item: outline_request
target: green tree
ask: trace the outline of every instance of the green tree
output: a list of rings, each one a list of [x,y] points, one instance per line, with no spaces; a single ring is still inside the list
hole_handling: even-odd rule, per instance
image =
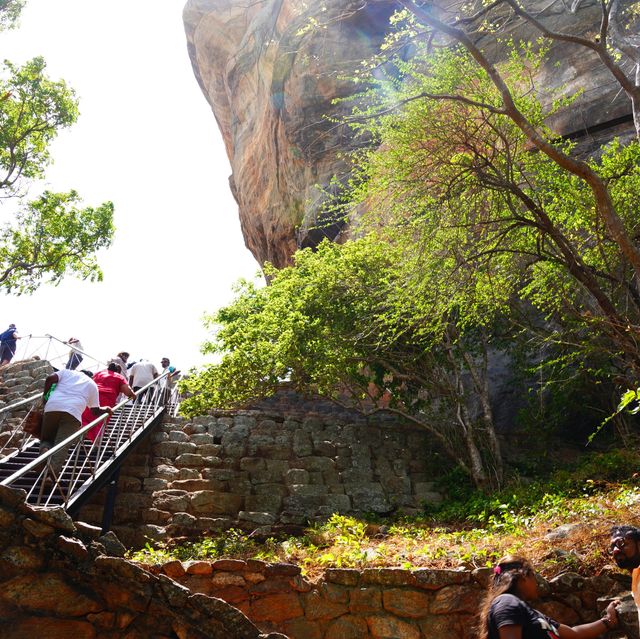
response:
[[[611,354],[620,371],[637,372],[640,362],[636,336],[639,324],[640,304],[633,265],[600,214],[599,200],[588,183],[547,154],[532,152],[531,138],[503,108],[504,98],[485,69],[462,47],[430,51],[419,48],[410,62],[395,58],[386,78],[374,81],[373,88],[358,98],[365,107],[355,108],[352,125],[376,144],[354,155],[354,175],[349,193],[337,204],[347,216],[354,210],[364,228],[404,227],[416,239],[427,272],[436,269],[451,300],[463,310],[462,318],[478,317],[487,312],[487,304],[504,315],[512,314],[514,297],[532,304],[553,330],[559,325],[574,330],[571,341],[577,341],[576,358],[599,348]],[[571,157],[572,144],[556,140],[544,120],[557,109],[570,107],[571,100],[543,96],[550,106],[545,109],[532,90],[535,75],[544,57],[535,47],[503,44],[509,54],[496,70],[510,86],[511,99],[522,117],[563,156]],[[626,237],[635,238],[640,231],[634,204],[640,195],[640,143],[634,142],[624,147],[614,140],[597,159],[580,160],[606,189],[608,198]],[[371,211],[362,218],[363,207]],[[565,332],[558,339],[569,339]]]
[[[414,274],[415,261],[405,247],[369,236],[340,246],[325,242],[314,252],[307,250],[297,252],[294,266],[278,271],[267,265],[270,286],[260,288],[244,282],[235,302],[208,319],[209,326],[219,326],[214,339],[204,345],[204,352],[222,356],[220,363],[209,366],[184,381],[184,390],[192,395],[182,405],[182,410],[190,415],[216,407],[237,407],[274,393],[284,379],[302,391],[313,391],[366,414],[382,411],[394,412],[429,430],[456,464],[461,465],[481,488],[501,483],[502,461],[489,401],[486,372],[488,353],[484,332],[468,326],[463,332],[453,312],[447,317],[423,312],[428,303],[425,297],[416,306],[409,283]],[[483,398],[479,410],[476,398]]]
[[[1,31],[15,27],[19,16],[25,3],[25,0],[0,0],[0,31]]]
[[[61,129],[67,128],[77,121],[78,105],[73,91],[62,80],[52,81],[45,74],[46,65],[43,58],[37,57],[18,67],[8,61],[4,63],[4,73],[0,80],[0,144],[0,192],[5,198],[23,193],[25,184],[44,176],[45,169],[51,161],[49,146]]]
[[[72,273],[82,278],[101,279],[102,275],[95,256],[96,251],[109,246],[113,236],[113,203],[107,202],[97,207],[80,207],[80,198],[75,190],[64,193],[46,192],[31,202],[26,197],[27,188],[35,181],[44,177],[47,166],[51,163],[50,146],[60,131],[72,125],[78,118],[78,105],[73,91],[62,80],[54,81],[45,75],[46,64],[42,58],[34,58],[20,67],[5,61],[3,74],[0,78],[0,203],[13,220],[4,224],[0,230],[0,288],[13,293],[31,293],[43,282],[58,284],[65,274]]]
[[[88,207],[81,208],[77,206],[80,200],[76,192],[56,193],[45,191],[38,199],[24,203],[24,209],[18,211],[15,222],[0,229],[0,287],[11,293],[31,293],[43,282],[58,284],[64,275],[70,272],[92,281],[103,279],[94,254],[98,249],[109,246],[113,233],[113,206],[109,201],[96,208]]]

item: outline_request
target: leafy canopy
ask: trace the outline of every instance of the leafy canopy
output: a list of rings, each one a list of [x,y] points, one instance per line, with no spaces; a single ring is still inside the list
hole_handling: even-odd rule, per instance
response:
[[[99,280],[103,278],[94,253],[109,246],[113,236],[113,203],[106,202],[96,207],[82,207],[80,197],[75,190],[64,193],[45,191],[34,200],[27,199],[27,191],[34,181],[44,178],[47,166],[51,163],[50,145],[61,130],[70,127],[78,118],[78,104],[74,93],[63,80],[52,81],[45,73],[46,63],[39,56],[20,66],[5,61],[0,81],[0,202],[10,220],[0,227],[0,288],[9,293],[32,293],[42,283],[58,284],[64,275],[72,273],[84,279]],[[16,9],[16,3],[0,5],[0,18],[11,8]]]

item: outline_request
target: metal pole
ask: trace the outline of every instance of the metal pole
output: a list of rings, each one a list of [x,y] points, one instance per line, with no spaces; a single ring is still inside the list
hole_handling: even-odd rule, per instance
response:
[[[109,480],[108,485],[106,501],[103,509],[102,528],[101,534],[104,534],[110,530],[112,522],[117,492],[117,487],[120,471],[118,467]]]

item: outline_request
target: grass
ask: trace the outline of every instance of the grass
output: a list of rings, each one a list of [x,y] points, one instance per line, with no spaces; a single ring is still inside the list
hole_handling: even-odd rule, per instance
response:
[[[131,558],[144,564],[155,564],[174,559],[254,558],[272,562],[288,562],[300,565],[309,578],[317,577],[327,568],[399,567],[408,569],[422,567],[445,568],[490,566],[504,554],[522,554],[530,558],[541,572],[549,577],[568,570],[591,576],[611,561],[606,552],[610,526],[621,523],[640,526],[640,482],[632,471],[638,468],[638,457],[635,453],[618,452],[592,456],[570,471],[556,472],[546,480],[524,484],[516,482],[509,489],[493,495],[474,493],[459,496],[417,518],[373,522],[335,513],[328,521],[310,526],[302,537],[273,538],[261,543],[239,530],[231,530],[218,537],[208,537],[181,545],[161,544],[130,553]],[[565,538],[552,540],[546,534],[565,524],[576,524]]]

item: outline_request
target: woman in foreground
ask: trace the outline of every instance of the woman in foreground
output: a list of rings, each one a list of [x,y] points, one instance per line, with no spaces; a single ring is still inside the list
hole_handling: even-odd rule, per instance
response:
[[[530,563],[525,558],[510,556],[502,559],[494,569],[494,578],[480,609],[480,625],[479,639],[595,639],[618,625],[616,602],[610,603],[603,617],[597,621],[572,627],[556,622],[528,605],[526,601],[538,599],[538,587],[535,573]]]

